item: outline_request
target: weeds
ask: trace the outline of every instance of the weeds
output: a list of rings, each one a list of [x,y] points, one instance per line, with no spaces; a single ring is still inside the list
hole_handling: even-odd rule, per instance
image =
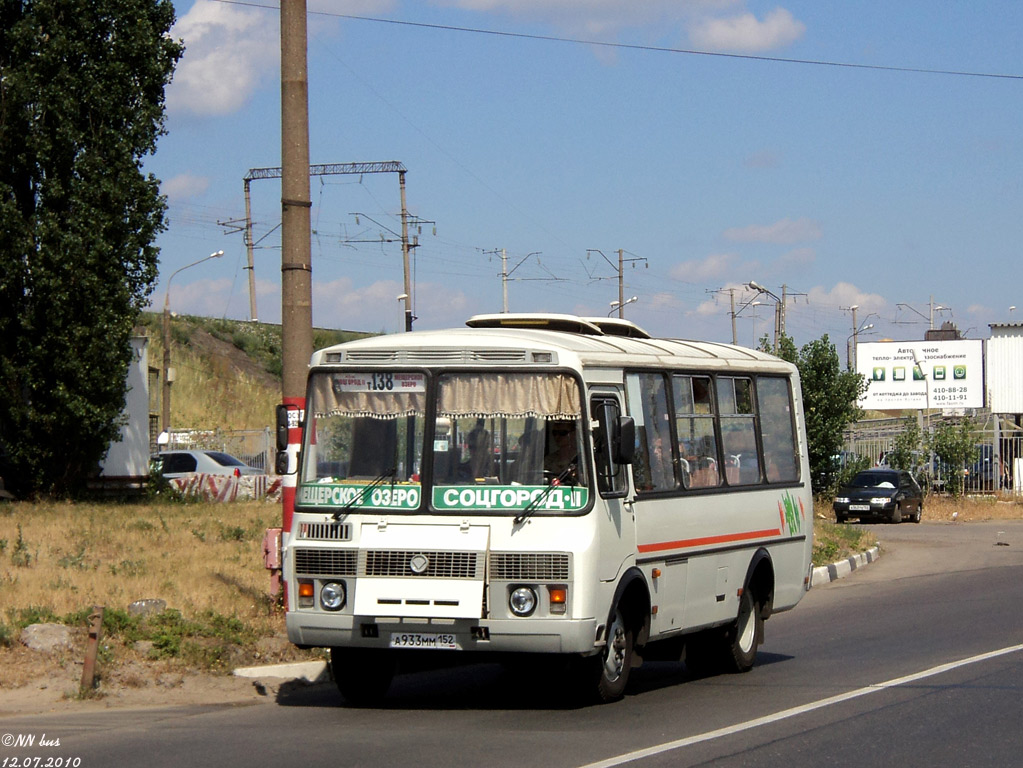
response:
[[[114,576],[137,576],[145,574],[147,571],[145,559],[137,560],[123,560],[116,564],[111,564],[108,566],[110,574]]]
[[[230,527],[221,527],[221,540],[226,541],[244,541],[246,537],[246,533],[245,529],[239,526],[234,526]]]
[[[12,551],[11,558],[12,564],[18,567],[26,568],[30,566],[33,558],[24,539],[20,522],[17,526],[18,538]]]
[[[85,560],[85,552],[86,546],[83,544],[79,546],[78,552],[73,555],[69,554],[65,555],[57,560],[57,565],[66,569],[85,570],[89,568],[88,564]]]

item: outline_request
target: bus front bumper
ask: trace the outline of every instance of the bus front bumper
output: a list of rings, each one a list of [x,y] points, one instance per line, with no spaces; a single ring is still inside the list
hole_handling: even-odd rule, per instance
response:
[[[598,625],[595,619],[531,619],[432,620],[385,617],[362,617],[299,610],[289,612],[286,617],[288,637],[292,643],[305,647],[342,647],[450,650],[468,652],[589,653],[601,644],[596,637]]]

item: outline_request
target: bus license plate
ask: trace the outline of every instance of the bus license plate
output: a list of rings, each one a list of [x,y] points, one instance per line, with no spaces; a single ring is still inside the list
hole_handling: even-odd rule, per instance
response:
[[[869,504],[851,504],[849,507],[850,511],[870,511],[871,508]]]
[[[407,633],[391,633],[390,648],[451,650],[462,650],[454,634],[440,633],[420,633],[411,632]]]

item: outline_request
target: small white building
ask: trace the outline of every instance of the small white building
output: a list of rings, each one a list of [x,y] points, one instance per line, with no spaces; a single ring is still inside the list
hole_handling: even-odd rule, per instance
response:
[[[992,336],[987,340],[986,361],[986,377],[988,409],[996,414],[1015,415],[1017,425],[1023,410],[1023,323],[994,323],[989,325]]]
[[[141,483],[149,476],[150,443],[149,416],[150,407],[149,386],[148,337],[131,337],[132,357],[127,374],[127,387],[124,411],[126,422],[122,425],[120,439],[112,442],[105,458],[101,463],[100,480],[112,483],[130,485]]]

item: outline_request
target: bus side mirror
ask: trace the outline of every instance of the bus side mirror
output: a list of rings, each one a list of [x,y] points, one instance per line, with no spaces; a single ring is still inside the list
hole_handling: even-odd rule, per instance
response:
[[[287,450],[289,443],[289,429],[292,425],[292,414],[299,415],[296,407],[278,403],[275,410],[276,430],[276,445],[277,451],[275,459],[275,470],[278,475],[284,475],[291,474],[297,471],[297,466],[292,468],[291,455]]]
[[[622,416],[618,418],[617,430],[617,438],[615,441],[613,459],[616,464],[633,464],[635,457],[635,423],[633,417]]]
[[[276,447],[277,451],[282,451],[286,450],[288,443],[289,415],[290,408],[287,405],[281,404],[276,405]]]

